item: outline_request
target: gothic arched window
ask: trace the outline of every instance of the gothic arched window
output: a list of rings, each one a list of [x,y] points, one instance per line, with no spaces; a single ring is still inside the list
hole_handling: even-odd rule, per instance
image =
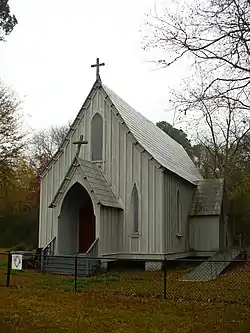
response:
[[[180,197],[180,193],[178,189],[177,194],[177,203],[176,207],[177,211],[177,223],[178,233],[181,234],[182,232],[182,223],[181,219],[182,221],[181,212],[181,208]]]
[[[93,117],[91,123],[91,157],[93,161],[100,161],[102,160],[103,140],[103,123],[102,116],[98,113],[96,113]]]
[[[139,200],[138,191],[136,185],[134,184],[132,192],[132,199],[131,197],[132,205],[132,217],[133,233],[138,233],[139,229]]]

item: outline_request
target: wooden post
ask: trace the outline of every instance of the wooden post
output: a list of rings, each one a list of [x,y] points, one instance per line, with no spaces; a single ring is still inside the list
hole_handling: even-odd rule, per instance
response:
[[[11,260],[12,256],[10,250],[8,254],[8,259],[7,272],[6,287],[9,287],[10,283],[11,269]]]
[[[74,288],[75,286],[75,291],[77,291],[77,284],[78,270],[78,259],[76,254],[75,259],[75,279],[74,283],[75,281],[75,285]]]

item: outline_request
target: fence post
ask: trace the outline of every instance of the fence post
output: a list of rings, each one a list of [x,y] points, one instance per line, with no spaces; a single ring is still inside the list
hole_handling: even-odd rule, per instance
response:
[[[163,266],[164,272],[164,299],[166,299],[166,289],[167,285],[166,281],[167,275],[167,263],[166,256],[164,256],[164,262]]]
[[[75,284],[75,291],[77,291],[77,284],[78,270],[78,259],[76,254],[75,259],[75,282],[74,280]]]
[[[10,250],[8,253],[8,257],[7,272],[6,287],[9,287],[10,283],[11,269],[11,260],[12,256]]]

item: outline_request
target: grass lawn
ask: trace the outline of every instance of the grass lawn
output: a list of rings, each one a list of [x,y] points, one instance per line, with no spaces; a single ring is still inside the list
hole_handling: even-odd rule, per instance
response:
[[[162,295],[162,273],[137,273],[133,275],[125,275],[124,273],[108,274],[91,278],[80,278],[78,286],[81,292],[77,293],[73,291],[74,281],[72,277],[61,277],[28,271],[21,273],[14,272],[11,278],[11,288],[0,287],[0,332],[6,333],[19,332],[129,332],[173,332],[194,333],[227,332],[246,333],[250,332],[250,309],[247,305],[250,293],[250,276],[248,270],[242,268],[236,271],[229,271],[217,280],[203,285],[180,282],[179,278],[184,270],[173,270],[168,273],[168,297],[176,296],[179,300],[163,300],[152,296]],[[188,302],[183,299],[204,295],[208,298],[219,295],[229,302]],[[3,262],[0,271],[0,280],[4,275],[6,266]],[[230,304],[229,301],[239,300],[243,298],[244,304]],[[138,295],[145,295],[145,297],[136,297],[134,293]]]

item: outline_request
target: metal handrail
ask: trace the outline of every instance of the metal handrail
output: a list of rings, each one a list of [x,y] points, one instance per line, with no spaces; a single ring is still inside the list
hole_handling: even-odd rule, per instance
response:
[[[95,240],[91,245],[85,254],[88,255],[89,255],[94,251],[92,251],[95,247],[99,240],[99,237],[95,239]]]
[[[51,244],[55,242],[56,238],[55,236],[45,247],[44,246],[42,250],[44,253],[47,249],[48,248],[52,245]]]

